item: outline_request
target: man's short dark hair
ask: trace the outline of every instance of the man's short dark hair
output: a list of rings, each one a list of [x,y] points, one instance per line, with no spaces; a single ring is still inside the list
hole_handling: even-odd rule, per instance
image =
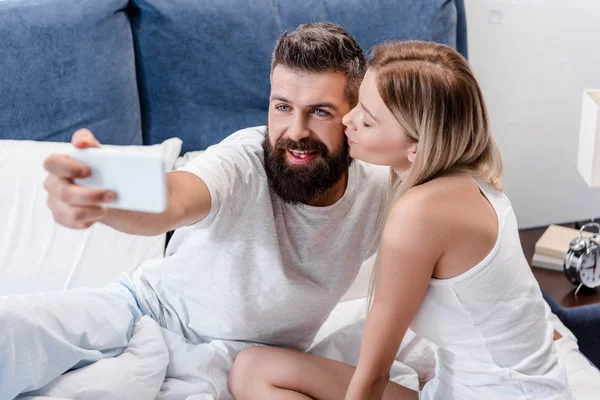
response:
[[[295,71],[312,73],[335,72],[341,72],[345,74],[347,81],[345,92],[347,99],[353,108],[358,102],[358,90],[365,73],[367,66],[366,58],[362,49],[356,40],[346,31],[341,27],[332,23],[313,23],[301,25],[291,33],[285,32],[278,38],[272,57],[271,74],[278,64]]]

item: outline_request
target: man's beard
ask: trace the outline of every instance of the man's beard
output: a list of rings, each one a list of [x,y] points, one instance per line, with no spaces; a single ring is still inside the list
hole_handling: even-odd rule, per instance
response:
[[[265,168],[270,187],[283,201],[292,204],[304,203],[310,204],[322,198],[347,172],[352,161],[348,151],[348,145],[345,140],[341,149],[332,155],[323,143],[312,139],[304,138],[297,142],[288,138],[279,139],[273,148],[270,142],[267,130],[262,146],[264,151],[264,160]],[[316,153],[315,158],[303,165],[292,165],[288,160],[287,150],[295,150]]]

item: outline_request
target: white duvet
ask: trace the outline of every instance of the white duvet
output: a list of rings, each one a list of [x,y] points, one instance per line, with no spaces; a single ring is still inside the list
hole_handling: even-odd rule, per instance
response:
[[[188,396],[190,386],[203,379],[212,380],[211,370],[230,369],[231,355],[241,350],[230,342],[214,342],[210,344],[212,360],[210,371],[197,371],[192,361],[202,346],[201,354],[206,357],[207,345],[194,346],[184,342],[182,338],[161,328],[150,318],[144,317],[137,324],[128,348],[119,357],[103,360],[84,368],[63,375],[42,389],[18,398],[32,400],[92,399],[113,400],[132,399],[136,400],[167,399],[208,400],[214,397],[205,395]],[[358,359],[360,342],[364,324],[365,299],[360,299],[339,303],[317,336],[310,352],[355,365]],[[575,400],[597,400],[600,392],[600,371],[592,366],[578,350],[575,336],[552,314],[551,322],[564,337],[556,342],[561,359],[565,362]],[[415,390],[434,373],[434,345],[408,331],[391,372],[392,380]],[[219,382],[223,375],[218,372],[216,385],[227,385],[227,382]]]

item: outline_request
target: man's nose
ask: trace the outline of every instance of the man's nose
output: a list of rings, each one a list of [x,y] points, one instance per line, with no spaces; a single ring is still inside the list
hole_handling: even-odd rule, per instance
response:
[[[297,142],[302,139],[310,136],[310,130],[309,130],[305,120],[302,118],[296,118],[288,131],[288,137],[293,140]]]

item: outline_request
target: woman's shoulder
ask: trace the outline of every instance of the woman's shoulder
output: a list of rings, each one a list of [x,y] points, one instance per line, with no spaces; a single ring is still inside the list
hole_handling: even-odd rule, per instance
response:
[[[430,206],[434,205],[444,208],[445,204],[452,200],[468,200],[471,194],[478,194],[479,188],[476,182],[472,177],[465,175],[448,175],[435,178],[422,184],[415,186],[407,191],[394,205],[394,207],[408,207],[424,211],[433,211]]]
[[[391,208],[388,220],[389,223],[404,224],[408,222],[412,224],[423,224],[436,227],[436,229],[443,231],[453,230],[463,218],[468,218],[468,210],[482,199],[479,186],[472,177],[465,175],[449,175],[437,178],[409,189]]]
[[[385,242],[395,241],[402,238],[403,242],[409,238],[413,238],[417,240],[424,235],[428,235],[434,226],[444,222],[439,219],[444,216],[440,209],[440,203],[436,195],[439,191],[428,182],[410,189],[401,197],[392,204],[387,219],[382,239]],[[432,244],[432,240],[428,240],[427,245]]]
[[[386,221],[381,240],[382,249],[404,255],[416,252],[430,258],[433,265],[446,251],[456,223],[450,219],[449,215],[453,212],[442,198],[452,193],[448,185],[454,186],[457,182],[446,182],[440,178],[410,189],[392,205]]]

